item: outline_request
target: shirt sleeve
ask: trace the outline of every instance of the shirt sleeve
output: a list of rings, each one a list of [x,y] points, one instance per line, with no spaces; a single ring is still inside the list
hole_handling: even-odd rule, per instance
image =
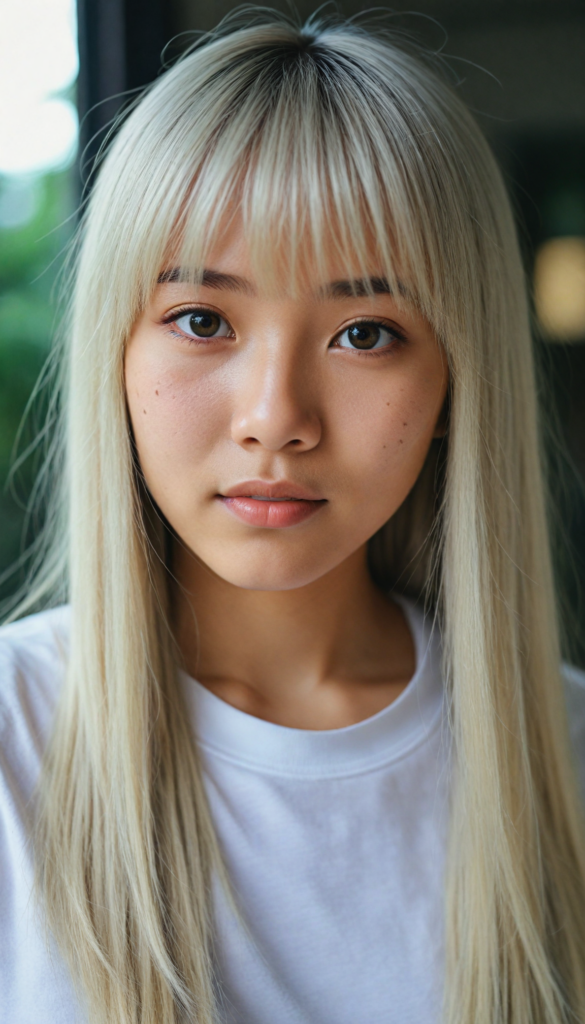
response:
[[[44,750],[65,668],[67,614],[61,608],[32,616],[0,629],[0,1024],[81,1024],[83,1018],[66,968],[46,928],[34,892],[34,859],[32,847],[35,795]]]

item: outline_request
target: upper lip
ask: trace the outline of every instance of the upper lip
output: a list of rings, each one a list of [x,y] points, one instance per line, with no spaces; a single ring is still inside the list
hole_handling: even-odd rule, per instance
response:
[[[284,480],[272,482],[257,480],[252,480],[238,484],[220,493],[224,497],[250,497],[255,496],[278,499],[287,498],[314,501],[324,500],[321,496],[300,485]]]

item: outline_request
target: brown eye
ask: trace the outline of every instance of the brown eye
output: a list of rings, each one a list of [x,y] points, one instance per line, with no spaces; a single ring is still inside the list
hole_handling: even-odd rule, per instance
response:
[[[341,333],[336,339],[335,346],[340,348],[366,351],[376,349],[390,348],[400,337],[398,333],[376,322],[359,322],[353,324]]]
[[[220,317],[213,313],[209,312],[202,312],[190,314],[189,319],[189,327],[193,334],[204,337],[211,337],[218,331],[220,324]]]
[[[201,309],[188,312],[178,317],[175,321],[177,327],[187,335],[200,338],[223,337],[229,336],[230,332],[229,326],[221,316],[212,310]]]
[[[355,324],[347,330],[347,335],[349,340],[354,347],[362,349],[369,349],[374,347],[379,342],[381,333],[380,327],[374,324]]]

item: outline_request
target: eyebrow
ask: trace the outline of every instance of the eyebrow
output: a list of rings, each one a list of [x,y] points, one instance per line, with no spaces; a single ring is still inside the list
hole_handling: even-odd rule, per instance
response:
[[[246,279],[237,275],[227,274],[209,269],[204,269],[199,284],[213,289],[234,291],[246,294],[256,294],[252,284]],[[189,276],[179,267],[175,267],[160,274],[157,280],[157,284],[174,283],[190,283]]]
[[[338,299],[360,297],[383,294],[388,295],[393,294],[387,278],[373,276],[368,278],[344,279],[330,282],[318,291],[319,297],[327,299]],[[202,272],[200,285],[219,290],[226,290],[254,296],[255,290],[250,281],[243,277],[224,273],[210,269],[206,269]],[[158,284],[188,282],[190,277],[179,267],[175,267],[161,273],[157,280]]]
[[[328,298],[347,298],[368,296],[374,294],[381,294],[392,295],[392,290],[387,279],[379,277],[370,277],[350,280],[339,280],[331,282],[323,287],[320,291],[320,296]]]

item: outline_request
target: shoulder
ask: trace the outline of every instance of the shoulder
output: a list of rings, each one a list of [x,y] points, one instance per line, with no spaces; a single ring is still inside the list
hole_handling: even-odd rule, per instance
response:
[[[26,776],[33,777],[36,773],[51,724],[58,695],[65,672],[68,646],[69,624],[69,607],[61,606],[0,627],[0,764],[3,775],[19,775],[24,784]]]
[[[563,668],[563,676],[565,684],[565,690],[569,729],[573,748],[575,755],[581,790],[585,800],[585,671],[564,663]]]

